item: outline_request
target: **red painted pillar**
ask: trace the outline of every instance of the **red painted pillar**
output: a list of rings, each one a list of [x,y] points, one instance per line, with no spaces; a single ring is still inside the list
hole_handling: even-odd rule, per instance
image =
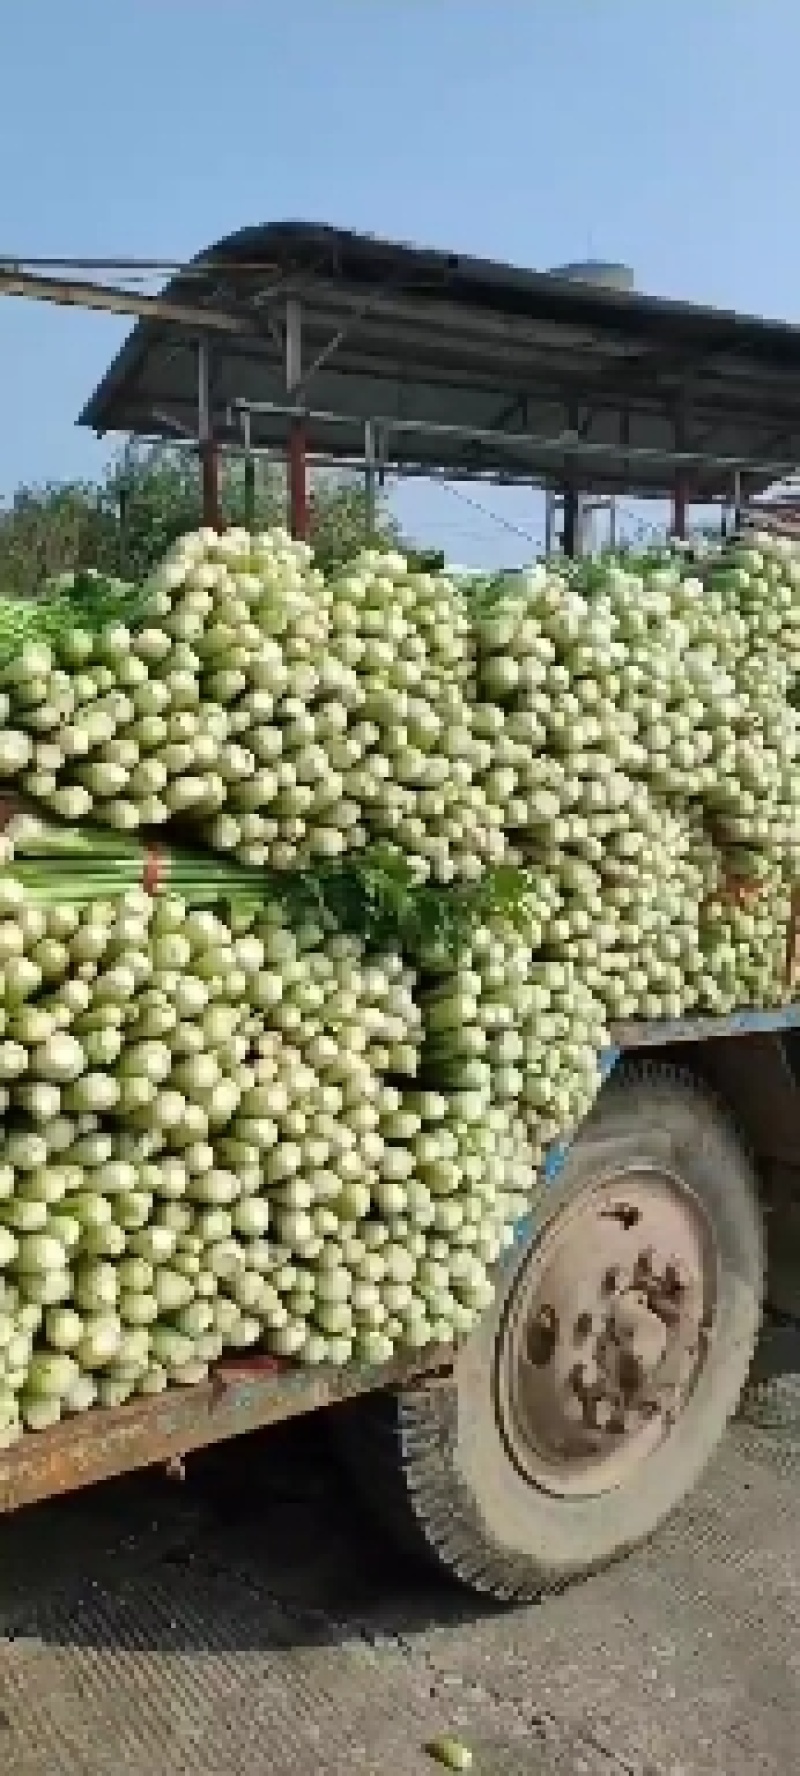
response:
[[[220,531],[224,528],[222,516],[220,492],[220,464],[219,449],[212,439],[201,442],[200,451],[202,486],[202,501],[203,521],[205,525]]]
[[[672,535],[680,540],[685,540],[686,532],[687,501],[685,484],[680,482],[675,485],[673,496],[672,515],[672,523],[671,527]]]
[[[309,511],[306,432],[302,424],[296,423],[290,427],[287,458],[288,466],[289,516],[291,535],[300,541],[308,537],[309,521]]]

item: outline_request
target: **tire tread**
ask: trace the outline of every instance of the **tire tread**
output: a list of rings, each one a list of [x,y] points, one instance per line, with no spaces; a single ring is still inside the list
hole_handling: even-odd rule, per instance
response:
[[[369,1396],[357,1403],[345,1440],[353,1473],[380,1523],[409,1555],[440,1566],[473,1591],[509,1603],[535,1600],[545,1593],[562,1591],[576,1576],[586,1577],[611,1565],[624,1556],[630,1544],[622,1542],[600,1558],[582,1565],[579,1574],[564,1575],[543,1569],[525,1555],[513,1556],[489,1535],[473,1497],[459,1473],[456,1458],[458,1395],[456,1380],[402,1391]],[[601,1115],[604,1121],[635,1087],[643,1084],[667,1098],[678,1092],[694,1095],[722,1137],[731,1143],[751,1173],[754,1190],[758,1184],[751,1157],[723,1101],[689,1068],[647,1058],[623,1063],[610,1078],[584,1127],[589,1131]]]

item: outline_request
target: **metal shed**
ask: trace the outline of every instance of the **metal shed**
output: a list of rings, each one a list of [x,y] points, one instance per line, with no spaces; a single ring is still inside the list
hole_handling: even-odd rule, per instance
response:
[[[204,461],[207,509],[216,510],[216,457],[221,444],[236,442],[255,450],[288,451],[294,528],[304,530],[306,460],[362,465],[371,477],[386,471],[529,483],[570,495],[629,493],[672,498],[679,533],[686,502],[751,497],[800,463],[800,326],[655,297],[442,251],[434,251],[299,221],[245,229],[220,240],[169,282],[164,301],[196,313],[196,322],[148,316],[138,322],[80,416],[95,431],[198,441]]]

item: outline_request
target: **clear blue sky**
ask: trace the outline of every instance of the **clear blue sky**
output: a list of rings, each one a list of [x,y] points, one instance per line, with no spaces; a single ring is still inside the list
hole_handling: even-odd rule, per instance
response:
[[[38,0],[6,0],[0,116],[0,255],[136,255],[183,259],[238,226],[284,217],[324,221],[542,267],[590,254],[629,261],[644,290],[800,319],[800,238],[796,177],[800,7],[790,0],[427,0]],[[76,414],[125,333],[114,320],[2,300],[0,304],[0,496],[19,483],[94,471],[99,446],[74,427]],[[401,496],[401,510],[463,562],[520,550],[520,544],[450,495],[410,489]],[[480,493],[490,509],[538,527],[532,497]]]

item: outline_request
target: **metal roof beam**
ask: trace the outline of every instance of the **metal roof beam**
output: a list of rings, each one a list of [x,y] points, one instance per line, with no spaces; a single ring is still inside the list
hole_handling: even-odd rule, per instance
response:
[[[95,284],[86,281],[49,278],[18,271],[0,263],[0,294],[31,298],[63,306],[75,306],[122,315],[135,316],[173,324],[201,332],[206,330],[232,334],[252,333],[255,329],[247,318],[200,306],[191,306],[166,299]]]
[[[393,448],[408,464],[414,456],[444,461],[454,474],[484,461],[500,475],[520,456],[536,475],[547,460],[551,479],[576,473],[593,480],[628,475],[633,485],[685,475],[701,486],[722,473],[761,473],[774,480],[800,431],[800,327],[595,287],[453,254],[434,253],[322,227],[289,223],[247,230],[220,242],[154,299],[187,312],[186,341],[202,331],[217,340],[219,379],[214,425],[234,394],[285,396],[286,336],[275,309],[288,298],[302,304],[304,366],[295,387],[305,401],[313,387],[316,410],[337,411],[345,426],[330,420],[316,438],[313,412],[308,415],[309,449],[321,441],[342,459],[362,452],[365,422],[409,414],[429,423],[424,442],[395,430]],[[107,428],[138,427],[147,412],[187,413],[188,353],[167,364],[156,311],[143,317],[87,408],[84,421]],[[276,410],[253,425],[254,441],[280,445],[298,413]],[[575,436],[557,442],[558,457],[546,455],[570,409],[578,409]],[[226,311],[219,333],[204,325],[204,315]],[[691,426],[682,451],[675,426]]]

